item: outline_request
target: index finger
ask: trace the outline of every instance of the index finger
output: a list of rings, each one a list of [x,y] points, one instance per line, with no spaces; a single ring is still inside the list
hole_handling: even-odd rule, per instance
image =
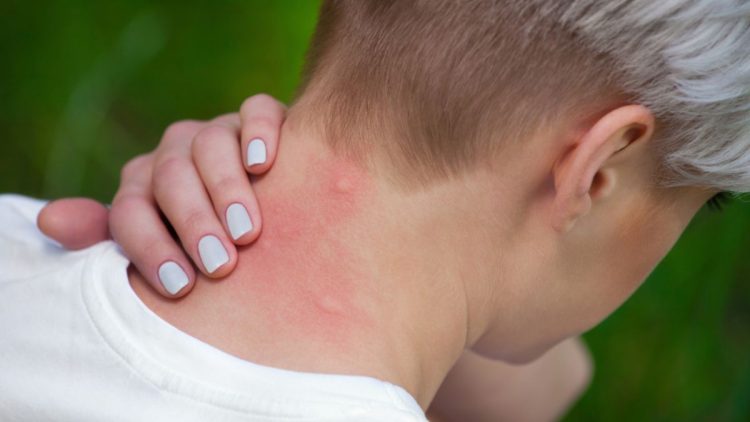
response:
[[[242,148],[243,162],[247,171],[252,174],[257,175],[264,173],[271,167],[276,156],[281,128],[285,119],[286,107],[274,98],[264,94],[260,94],[247,98],[243,103],[240,110]]]
[[[135,266],[154,289],[162,295],[169,298],[181,297],[188,293],[194,285],[195,275],[192,265],[169,232],[158,212],[151,187],[153,166],[153,155],[144,155],[130,161],[123,170],[120,186],[113,200],[109,223],[112,236]]]

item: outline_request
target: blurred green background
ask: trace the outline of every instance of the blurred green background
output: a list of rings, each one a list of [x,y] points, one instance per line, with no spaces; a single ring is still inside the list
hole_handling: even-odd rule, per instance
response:
[[[82,194],[108,202],[117,184],[119,170],[128,158],[153,148],[168,123],[185,118],[205,119],[237,109],[245,96],[264,91],[286,102],[291,98],[299,75],[306,44],[315,24],[317,0],[257,1],[163,1],[158,3],[134,0],[100,1],[0,1],[0,190],[47,198]],[[722,213],[702,211],[668,257],[629,302],[586,337],[596,361],[596,376],[587,394],[566,417],[571,421],[750,421],[750,205],[734,200]]]

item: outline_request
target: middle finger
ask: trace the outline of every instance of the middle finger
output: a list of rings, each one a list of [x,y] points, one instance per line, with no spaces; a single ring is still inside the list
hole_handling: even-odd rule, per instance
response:
[[[205,189],[202,181],[191,159],[191,139],[172,142],[169,147],[156,152],[153,179],[153,194],[160,208],[173,226],[185,249],[202,272],[211,277],[221,277],[229,273],[236,264],[236,251],[233,244],[227,237],[211,205],[210,199]],[[211,124],[200,131],[197,136],[205,136],[210,134]]]

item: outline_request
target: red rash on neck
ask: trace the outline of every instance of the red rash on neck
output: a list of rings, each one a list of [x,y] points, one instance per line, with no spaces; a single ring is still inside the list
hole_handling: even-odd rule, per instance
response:
[[[312,163],[307,169],[303,183],[286,190],[279,190],[278,185],[268,185],[269,190],[259,181],[257,188],[264,218],[263,231],[258,241],[241,252],[238,270],[242,275],[243,288],[234,290],[246,293],[244,301],[262,309],[248,309],[249,314],[261,312],[270,332],[294,337],[313,338],[345,346],[353,331],[372,324],[362,300],[374,286],[367,280],[348,242],[358,237],[354,230],[345,225],[362,212],[363,200],[371,190],[370,181],[361,169],[346,161],[335,159]]]

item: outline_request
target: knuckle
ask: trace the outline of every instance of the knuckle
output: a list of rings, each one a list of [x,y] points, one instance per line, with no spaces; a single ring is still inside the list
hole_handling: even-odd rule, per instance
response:
[[[150,162],[151,156],[150,154],[142,154],[137,156],[126,162],[122,169],[120,173],[120,180],[123,180],[131,178],[138,173],[142,172]]]
[[[251,116],[246,119],[243,125],[245,130],[249,130],[253,132],[257,132],[268,135],[272,134],[277,133],[280,129],[279,123],[275,120],[267,116],[256,115],[258,116]]]
[[[138,214],[143,208],[151,206],[149,202],[142,197],[131,194],[117,195],[113,201],[109,214],[108,223],[114,239],[117,241],[121,230],[127,230],[134,220],[134,216]]]
[[[215,124],[230,127],[230,128],[234,127],[239,120],[239,113],[233,112],[234,113],[229,113],[221,115],[217,117],[210,121],[210,124]]]
[[[206,221],[210,221],[211,216],[205,211],[193,209],[185,212],[184,216],[179,218],[179,226],[175,227],[180,233],[181,238],[187,234],[196,232],[207,225]]]
[[[223,194],[227,194],[231,192],[236,192],[241,190],[241,186],[237,178],[229,175],[225,175],[216,179],[210,188],[212,192],[220,192]]]
[[[268,94],[264,93],[258,93],[251,97],[251,99],[260,105],[271,107],[276,106],[278,103],[276,99]]]
[[[170,124],[166,129],[162,137],[162,143],[165,142],[176,139],[192,138],[202,125],[201,121],[193,120],[183,120]]]
[[[134,262],[139,268],[160,261],[167,251],[174,249],[174,241],[170,238],[164,238],[155,231],[134,230],[134,226],[138,224],[138,216],[143,214],[144,208],[155,206],[141,196],[129,194],[118,196],[117,202],[113,202],[111,211],[109,215],[109,227],[113,238],[121,247],[126,256]]]
[[[244,114],[245,113],[251,112],[255,110],[258,100],[263,101],[262,94],[256,94],[246,98],[242,103],[240,107],[240,112]]]
[[[149,267],[161,261],[167,247],[164,241],[153,235],[144,234],[137,247],[133,246],[124,246],[123,249],[128,257],[139,267]]]
[[[201,129],[196,135],[193,144],[193,151],[200,150],[206,148],[210,148],[222,139],[233,139],[236,135],[232,130],[225,126],[217,124],[212,124]]]
[[[240,108],[242,113],[252,114],[259,111],[267,112],[269,110],[275,109],[279,104],[274,98],[267,94],[263,93],[260,93],[247,98],[244,100]]]
[[[249,97],[254,99],[257,101],[261,102],[276,103],[276,102],[275,98],[270,95],[266,93],[261,92]]]
[[[183,186],[179,183],[185,179],[188,174],[193,171],[194,165],[191,160],[176,156],[167,157],[155,164],[151,181],[151,187],[155,197],[159,198],[169,194],[174,186]]]
[[[110,221],[119,221],[121,217],[131,215],[140,207],[150,204],[143,197],[133,194],[120,194],[122,195],[117,195],[113,201],[110,212]]]
[[[173,156],[168,156],[158,161],[154,167],[154,181],[162,178],[172,180],[181,176],[191,169],[193,163],[183,157]]]

